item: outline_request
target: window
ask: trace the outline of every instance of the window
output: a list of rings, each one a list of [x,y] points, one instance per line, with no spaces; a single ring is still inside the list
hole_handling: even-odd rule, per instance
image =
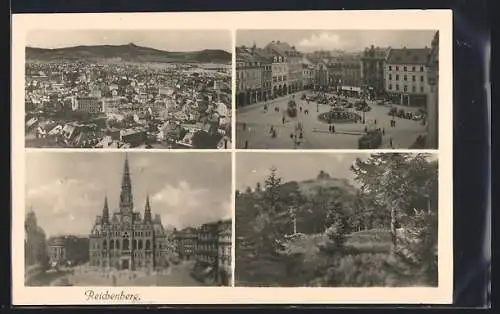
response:
[[[129,241],[128,239],[124,239],[123,242],[123,250],[128,250],[129,248]]]
[[[407,67],[405,65],[404,67],[404,71],[406,72],[407,71]]]
[[[132,248],[133,250],[137,249],[137,240],[135,239],[133,239],[132,244]]]
[[[110,250],[113,250],[114,248],[114,240],[111,240],[110,243]]]
[[[146,250],[150,250],[151,248],[151,243],[149,239],[145,241],[147,242],[146,243],[145,248]]]
[[[404,81],[407,81],[407,75],[404,75]]]
[[[396,66],[396,71],[399,71],[399,66]]]
[[[413,73],[416,69],[415,66],[413,66],[412,69]]]
[[[396,81],[399,81],[399,75],[396,75]]]
[[[415,82],[416,81],[416,77],[414,74],[412,77],[412,81]]]
[[[400,91],[399,90],[399,84],[396,84],[396,90]]]
[[[389,80],[392,80],[392,74],[389,74]]]
[[[143,244],[142,239],[139,239],[138,244],[138,248],[140,251],[143,247]]]
[[[388,87],[389,90],[392,90],[392,84],[389,84]]]
[[[420,92],[423,93],[424,93],[424,88],[422,85],[420,88]]]
[[[116,249],[118,249],[119,251],[120,247],[120,243],[118,239],[116,241]]]
[[[389,66],[389,71],[392,71],[392,66]]]
[[[412,86],[412,92],[415,93],[416,91],[416,86]]]
[[[424,71],[424,67],[422,66],[420,66],[420,72],[423,72]]]
[[[407,85],[404,85],[404,92],[407,92],[408,90]]]
[[[420,82],[424,82],[424,76],[420,76]]]

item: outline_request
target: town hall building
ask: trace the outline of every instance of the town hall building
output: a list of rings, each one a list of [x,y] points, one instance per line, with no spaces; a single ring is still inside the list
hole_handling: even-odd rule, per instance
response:
[[[113,268],[125,270],[148,269],[156,269],[167,266],[168,255],[171,251],[171,242],[164,228],[159,214],[153,219],[148,195],[146,199],[143,218],[140,212],[134,210],[131,178],[128,160],[126,155],[124,167],[118,211],[110,214],[107,197],[105,197],[102,215],[97,216],[89,238],[89,258],[90,266],[102,268]]]

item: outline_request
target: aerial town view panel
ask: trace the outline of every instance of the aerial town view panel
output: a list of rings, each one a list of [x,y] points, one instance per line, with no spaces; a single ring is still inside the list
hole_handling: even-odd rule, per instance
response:
[[[229,31],[204,30],[102,31],[98,30],[74,31],[32,31],[27,37],[25,72],[25,146],[36,148],[96,148],[213,149],[231,149],[231,35]]]
[[[236,147],[247,149],[418,149],[438,149],[438,66],[439,32],[430,30],[245,30],[237,31],[236,64]]]

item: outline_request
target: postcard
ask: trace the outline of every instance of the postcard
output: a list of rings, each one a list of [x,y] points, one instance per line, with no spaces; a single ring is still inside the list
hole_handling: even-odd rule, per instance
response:
[[[452,216],[452,13],[448,10],[400,10],[396,11],[198,12],[192,13],[23,14],[13,15],[12,68],[12,235],[12,301],[14,305],[249,304],[451,304],[453,283]]]

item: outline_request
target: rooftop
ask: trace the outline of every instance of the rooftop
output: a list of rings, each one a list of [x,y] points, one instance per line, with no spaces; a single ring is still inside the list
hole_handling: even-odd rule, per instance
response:
[[[387,60],[387,64],[416,64],[418,65],[423,64],[427,64],[429,59],[430,53],[430,48],[418,49],[412,49],[404,48],[402,49],[391,49],[388,55]]]

